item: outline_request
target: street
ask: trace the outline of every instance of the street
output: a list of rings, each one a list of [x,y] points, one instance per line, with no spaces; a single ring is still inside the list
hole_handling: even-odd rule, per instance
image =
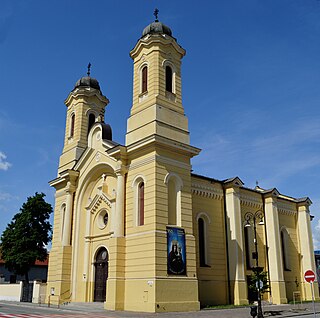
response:
[[[103,303],[86,303],[65,305],[60,308],[49,308],[45,305],[17,302],[0,301],[0,317],[11,318],[46,318],[44,317],[58,318],[62,317],[67,318],[114,318],[118,317],[121,318],[128,317],[132,318],[151,317],[159,317],[168,318],[166,317],[179,318],[186,317],[192,318],[196,317],[205,318],[213,317],[220,318],[250,318],[250,307],[244,307],[229,309],[207,309],[196,312],[164,313],[143,313],[119,311],[107,311],[103,309]],[[308,317],[313,318],[312,303],[307,303],[299,310],[292,305],[270,305],[263,308],[265,318],[266,317]],[[320,303],[316,303],[317,317],[320,317]]]

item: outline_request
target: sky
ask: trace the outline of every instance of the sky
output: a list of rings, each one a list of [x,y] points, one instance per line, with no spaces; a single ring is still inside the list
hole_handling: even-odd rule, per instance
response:
[[[188,118],[192,145],[201,148],[202,152],[192,160],[193,172],[218,179],[225,179],[237,176],[250,188],[255,187],[257,180],[260,187],[267,189],[276,187],[281,193],[297,198],[307,196],[312,200],[311,213],[315,217],[312,223],[315,249],[320,249],[320,146],[320,0],[164,0],[108,1],[60,0],[54,1],[32,0],[1,0],[0,25],[0,234],[28,197],[43,191],[48,202],[54,205],[54,189],[47,183],[56,177],[59,157],[62,152],[66,111],[65,100],[79,78],[86,75],[87,63],[92,62],[91,76],[98,79],[103,93],[111,102],[106,108],[105,121],[112,125],[114,141],[125,143],[126,123],[132,103],[132,62],[129,53],[141,36],[143,28],[154,20],[153,10],[159,8],[159,20],[170,27],[178,42],[187,52],[182,65],[182,89],[184,110]]]

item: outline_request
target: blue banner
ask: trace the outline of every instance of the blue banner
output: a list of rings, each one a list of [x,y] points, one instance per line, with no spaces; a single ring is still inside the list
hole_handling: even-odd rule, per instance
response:
[[[185,238],[185,234],[184,229],[172,227],[167,227],[167,270],[168,274],[173,275],[186,275],[186,253]]]

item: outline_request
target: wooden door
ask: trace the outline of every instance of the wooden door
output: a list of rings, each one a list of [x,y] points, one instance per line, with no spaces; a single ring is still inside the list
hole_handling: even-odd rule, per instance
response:
[[[95,263],[95,278],[94,297],[94,301],[97,302],[104,302],[106,299],[106,286],[108,275],[108,253],[106,249],[105,248],[101,248],[98,252]]]

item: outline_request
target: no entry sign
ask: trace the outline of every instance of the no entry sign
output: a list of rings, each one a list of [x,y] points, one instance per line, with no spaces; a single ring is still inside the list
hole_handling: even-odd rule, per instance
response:
[[[315,281],[315,273],[311,270],[307,270],[304,275],[304,278],[306,282],[311,283]]]

